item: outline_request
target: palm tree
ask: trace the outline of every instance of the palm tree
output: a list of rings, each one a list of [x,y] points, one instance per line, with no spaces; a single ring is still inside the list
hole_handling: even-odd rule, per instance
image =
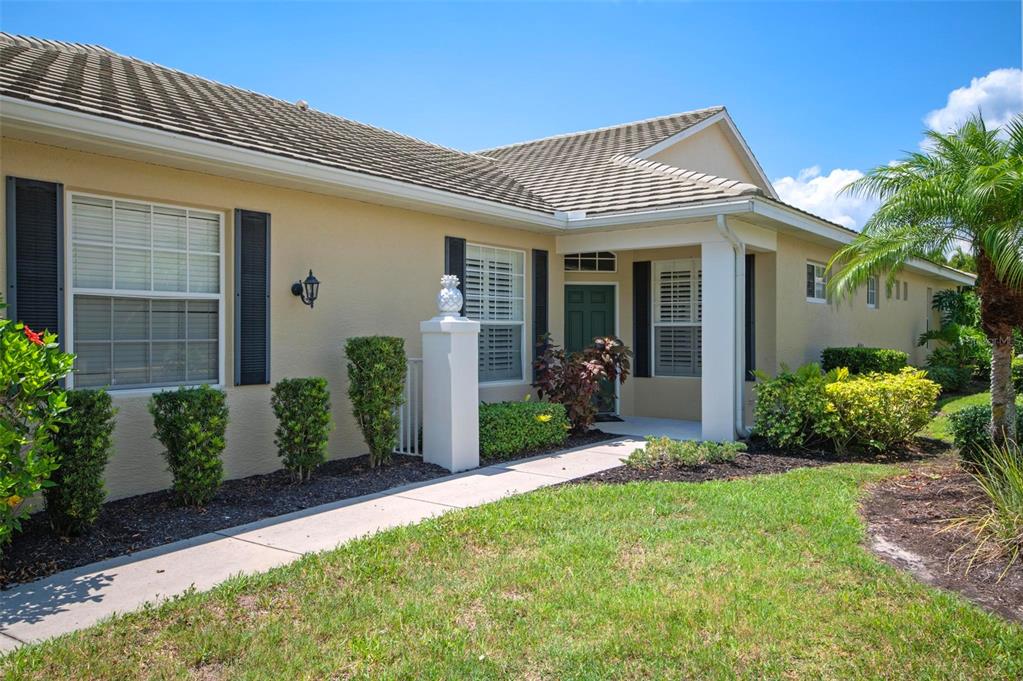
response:
[[[830,292],[840,297],[850,294],[872,277],[884,274],[890,288],[897,272],[916,254],[938,251],[946,254],[958,247],[966,248],[975,260],[977,277],[976,290],[981,299],[981,327],[992,344],[991,378],[992,440],[1000,445],[1015,437],[1015,407],[1011,374],[1013,327],[1023,327],[1023,115],[1017,115],[1002,131],[988,130],[982,118],[976,116],[951,133],[927,132],[926,150],[889,165],[877,167],[844,189],[852,193],[878,197],[882,203],[858,236],[836,254],[828,264]]]

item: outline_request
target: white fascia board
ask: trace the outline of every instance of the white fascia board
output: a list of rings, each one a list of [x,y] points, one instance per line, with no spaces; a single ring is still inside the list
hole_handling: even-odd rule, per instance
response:
[[[605,231],[620,228],[636,227],[665,222],[690,220],[713,217],[720,214],[752,213],[751,200],[744,198],[740,200],[707,202],[681,207],[598,216],[568,219],[567,228],[568,232],[583,231]]]
[[[820,218],[816,218],[792,208],[753,198],[752,203],[753,213],[774,220],[788,224],[800,230],[823,238],[840,245],[845,245],[853,241],[856,235],[839,226]],[[973,285],[976,279],[974,275],[918,258],[913,258],[908,261],[906,266],[912,270],[951,281],[961,285]]]
[[[772,184],[750,148],[736,126],[727,110],[723,109],[722,111],[635,154],[635,158],[648,159],[660,152],[673,146],[679,142],[700,132],[717,123],[723,123],[731,135],[732,139],[742,152],[747,163],[766,188],[770,196],[775,199],[779,198]]]
[[[559,230],[565,227],[565,219],[536,211],[399,181],[252,150],[156,129],[136,124],[0,95],[0,124],[15,124],[36,129],[56,131],[63,136],[101,141],[158,153],[169,159],[177,158],[210,162],[244,170],[250,174],[262,174],[268,179],[285,177],[323,186],[333,186],[380,197],[392,197],[411,204],[433,206],[534,229],[538,227]]]

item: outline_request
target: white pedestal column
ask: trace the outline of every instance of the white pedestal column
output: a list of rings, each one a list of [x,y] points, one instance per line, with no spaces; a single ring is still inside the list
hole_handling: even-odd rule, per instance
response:
[[[455,472],[476,468],[479,464],[479,429],[478,346],[479,322],[448,314],[421,322],[423,357],[423,460]]]
[[[723,241],[701,243],[702,293],[702,367],[701,400],[702,440],[735,440],[735,374],[736,370],[735,285],[735,254],[731,244]]]

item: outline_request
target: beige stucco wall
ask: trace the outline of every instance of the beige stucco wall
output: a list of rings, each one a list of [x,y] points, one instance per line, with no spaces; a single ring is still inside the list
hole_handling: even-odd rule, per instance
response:
[[[551,236],[276,187],[4,138],[0,147],[0,168],[3,174],[64,183],[66,189],[147,201],[171,203],[223,212],[225,223],[226,388],[231,416],[224,459],[228,477],[239,477],[280,468],[273,444],[274,417],[269,407],[269,386],[233,386],[233,208],[267,211],[272,215],[271,246],[272,317],[271,330],[271,380],[303,376],[324,376],[329,380],[336,428],[329,441],[330,458],[356,456],[366,451],[349,411],[342,345],[349,336],[381,334],[405,337],[409,356],[420,357],[419,321],[435,315],[435,298],[443,268],[444,235],[463,237],[473,242],[526,250],[526,351],[531,352],[532,305],[530,248],[547,249],[557,264]],[[108,488],[112,499],[163,488],[170,483],[146,406],[147,395],[116,395],[118,413],[113,454],[107,470]],[[322,282],[320,297],[312,311],[290,294],[290,284],[304,276],[311,267]],[[556,335],[562,330],[562,267],[550,267],[550,327]],[[482,400],[521,399],[529,390],[528,376],[520,384],[480,388]],[[0,251],[0,269],[6,260]]]
[[[743,158],[733,145],[723,123],[716,123],[651,156],[651,160],[669,165],[760,185],[761,181],[750,172]]]

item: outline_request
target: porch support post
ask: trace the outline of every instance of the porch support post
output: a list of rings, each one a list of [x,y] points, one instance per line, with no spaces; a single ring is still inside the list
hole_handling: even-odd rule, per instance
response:
[[[732,244],[722,241],[701,242],[702,294],[702,355],[701,408],[702,440],[735,440],[735,431],[736,333],[735,296],[736,276],[736,257]]]
[[[456,313],[442,314],[421,323],[423,358],[423,460],[455,472],[479,467],[479,430],[478,345],[479,323],[460,316]]]

